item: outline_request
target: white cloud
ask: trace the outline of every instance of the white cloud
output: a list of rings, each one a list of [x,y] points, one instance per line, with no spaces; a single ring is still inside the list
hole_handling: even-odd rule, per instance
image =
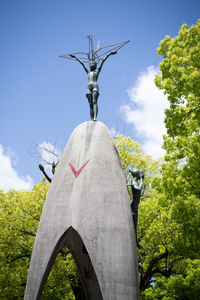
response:
[[[1,189],[5,192],[6,192],[11,189],[19,190],[23,189],[27,190],[31,189],[33,185],[33,181],[29,175],[25,177],[19,176],[16,171],[13,167],[13,165],[16,165],[16,158],[13,159],[13,154],[14,153],[9,150],[7,154],[4,153],[4,150],[2,145],[0,145],[0,189]]]
[[[147,70],[139,75],[136,82],[128,91],[129,96],[130,100],[129,104],[121,106],[120,109],[124,116],[125,121],[128,123],[132,123],[137,134],[139,138],[143,140],[143,148],[146,153],[156,158],[164,154],[164,150],[160,148],[162,147],[163,140],[162,136],[166,131],[164,123],[164,109],[170,106],[167,100],[167,96],[163,94],[163,92],[156,87],[154,81],[155,75],[158,74],[158,69],[153,66],[149,66]]]
[[[58,149],[53,145],[49,142],[47,142],[45,141],[38,145],[38,151],[40,155],[41,159],[42,162],[44,166],[47,170],[51,170],[53,161],[55,163],[59,162],[58,161],[58,160],[62,153],[62,151]]]

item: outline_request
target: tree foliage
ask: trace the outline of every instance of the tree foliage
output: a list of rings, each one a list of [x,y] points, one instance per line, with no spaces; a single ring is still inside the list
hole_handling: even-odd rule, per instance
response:
[[[184,24],[181,28],[177,37],[171,39],[168,35],[160,44],[160,47],[157,52],[164,57],[160,65],[161,75],[156,77],[155,84],[168,95],[168,99],[170,103],[170,108],[166,110],[166,115],[165,122],[167,130],[167,134],[164,138],[164,147],[166,151],[165,161],[162,172],[162,187],[172,211],[173,217],[180,226],[182,234],[185,238],[185,243],[178,243],[183,252],[187,252],[188,256],[197,257],[200,250],[199,234],[200,222],[200,134],[200,39],[200,19],[197,24],[189,28]],[[181,221],[185,218],[184,222]]]
[[[165,243],[168,254],[166,270],[171,271],[161,273],[156,279],[155,284],[149,287],[145,290],[144,294],[147,299],[198,299],[200,292],[200,243],[199,239],[200,233],[200,140],[199,136],[200,128],[200,20],[196,24],[189,29],[185,23],[181,28],[177,37],[171,39],[168,35],[160,44],[160,48],[158,48],[158,54],[162,55],[163,59],[160,65],[161,75],[157,76],[155,80],[156,85],[166,93],[171,107],[165,111],[166,116],[165,123],[167,130],[167,134],[164,138],[164,147],[166,154],[162,165],[161,172],[162,176],[154,181],[155,188],[159,193],[158,197],[159,207],[164,209],[166,217],[164,229],[161,240],[165,237]]]
[[[200,130],[200,19],[197,24],[189,28],[184,24],[181,28],[177,37],[173,38],[166,36],[164,40],[160,42],[160,48],[158,48],[158,54],[162,55],[163,59],[160,65],[161,75],[156,77],[155,81],[156,85],[168,95],[168,99],[170,103],[170,108],[166,110],[165,124],[167,129],[167,136],[165,136],[164,147],[167,152],[166,161],[173,160],[173,165],[176,160],[176,167],[181,167],[182,178],[188,183],[187,188],[188,193],[200,197],[200,138],[199,134]]]

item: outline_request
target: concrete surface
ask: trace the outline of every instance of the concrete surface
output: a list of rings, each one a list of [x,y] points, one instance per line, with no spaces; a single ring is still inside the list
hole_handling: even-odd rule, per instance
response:
[[[31,300],[40,299],[43,288],[55,259],[61,248],[66,245],[72,253],[78,267],[82,283],[87,299],[94,300],[130,300],[139,299],[137,260],[134,228],[131,213],[126,184],[119,156],[110,133],[104,124],[100,122],[89,121],[80,125],[73,131],[57,167],[44,206],[33,250],[26,289],[25,298]],[[88,162],[76,178],[69,164],[77,171],[88,161]]]

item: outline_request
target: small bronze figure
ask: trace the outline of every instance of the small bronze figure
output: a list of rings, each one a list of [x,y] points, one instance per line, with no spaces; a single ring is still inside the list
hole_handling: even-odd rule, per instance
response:
[[[89,40],[89,52],[87,53],[79,52],[77,53],[64,55],[60,56],[60,57],[72,59],[77,61],[81,64],[88,75],[88,85],[87,89],[86,96],[88,100],[90,109],[90,114],[91,120],[97,121],[98,107],[99,87],[97,81],[103,65],[104,63],[110,55],[115,55],[119,49],[128,43],[129,41],[118,43],[100,48],[98,47],[96,51],[94,51],[93,44],[93,40],[91,35],[90,35],[88,36],[87,36]],[[89,63],[90,70],[89,71],[84,63],[85,62]],[[98,62],[101,61],[99,68],[97,68]],[[82,56],[87,56],[85,57],[78,57],[79,53]],[[101,51],[106,48],[106,50]],[[107,54],[105,57],[103,55]]]
[[[139,249],[143,249],[141,245],[139,243],[137,237],[137,230],[138,212],[138,207],[140,202],[140,198],[143,192],[144,173],[143,172],[136,169],[134,169],[129,171],[133,177],[132,183],[131,184],[132,196],[131,207],[133,220],[134,224],[136,239],[137,246]],[[140,179],[140,183],[139,181]]]

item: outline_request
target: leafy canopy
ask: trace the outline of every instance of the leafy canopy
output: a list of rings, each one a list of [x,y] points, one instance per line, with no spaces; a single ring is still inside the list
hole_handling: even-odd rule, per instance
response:
[[[155,84],[168,95],[168,99],[170,103],[170,108],[165,111],[166,116],[165,123],[167,130],[167,136],[164,137],[164,147],[167,153],[165,158],[168,162],[172,160],[175,168],[179,168],[184,185],[187,189],[186,192],[200,196],[200,108],[200,19],[197,24],[189,28],[185,24],[180,28],[179,35],[173,39],[168,36],[160,43],[160,48],[158,48],[158,54],[162,55],[163,59],[160,65],[161,76],[156,76]]]

